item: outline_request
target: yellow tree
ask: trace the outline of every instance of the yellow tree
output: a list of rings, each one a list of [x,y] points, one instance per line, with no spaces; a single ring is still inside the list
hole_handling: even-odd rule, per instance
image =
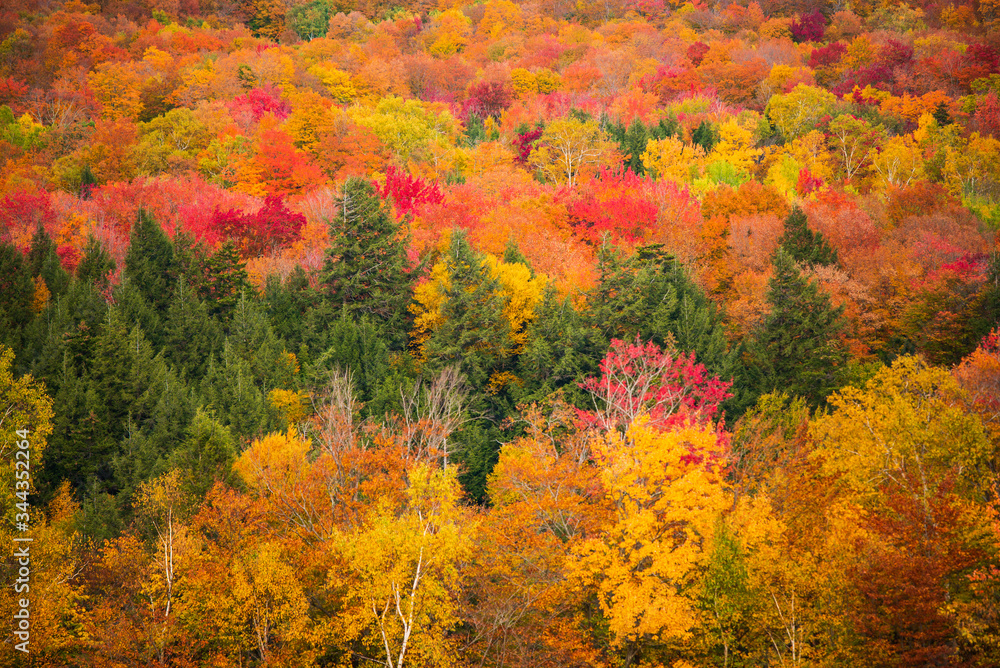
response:
[[[109,120],[135,120],[143,108],[142,91],[144,80],[133,63],[106,62],[100,64],[87,76],[88,82],[102,108],[102,117]]]
[[[645,418],[638,418],[623,435],[613,430],[593,445],[593,458],[601,467],[601,480],[614,508],[615,521],[601,536],[585,540],[578,549],[577,571],[584,582],[595,588],[616,647],[637,643],[662,644],[687,640],[698,623],[695,601],[698,581],[711,553],[716,523],[728,504],[722,476],[723,455],[718,432],[711,426],[688,426],[671,431],[660,431],[651,427]]]
[[[453,467],[445,471],[420,463],[409,471],[405,502],[399,505],[383,503],[372,508],[368,521],[356,530],[343,533],[336,544],[351,575],[347,588],[349,626],[357,631],[373,649],[377,648],[388,668],[402,668],[408,663],[443,666],[448,664],[453,650],[448,639],[449,632],[458,622],[455,599],[459,576],[458,563],[467,557],[473,527],[466,521],[458,505],[460,490]],[[329,573],[330,584],[335,587],[344,581],[344,574],[338,567]]]
[[[893,137],[884,143],[872,161],[872,165],[880,180],[883,188],[887,189],[891,186],[899,188],[904,188],[922,176],[924,167],[922,151],[912,135]]]
[[[774,125],[786,139],[793,139],[814,130],[821,118],[832,113],[837,103],[836,96],[823,89],[799,83],[792,91],[786,94],[772,96],[767,107],[766,114]]]
[[[575,186],[584,170],[597,165],[611,150],[611,144],[604,139],[596,122],[592,120],[583,121],[573,118],[566,118],[553,121],[547,125],[536,147],[529,156],[529,162],[544,175],[546,179],[560,185]]]
[[[738,120],[734,117],[722,123],[720,127],[720,141],[715,146],[708,157],[708,162],[719,160],[726,161],[735,168],[737,172],[751,173],[755,163],[762,154],[761,150],[755,148],[755,140],[752,130],[740,124]]]
[[[957,382],[945,369],[927,366],[920,358],[906,356],[880,371],[863,387],[847,387],[829,399],[834,412],[816,420],[811,428],[827,470],[842,474],[851,487],[870,499],[886,488],[912,496],[924,508],[928,524],[936,523],[930,500],[944,480],[954,475],[967,492],[983,483],[975,478],[992,452],[980,418],[967,412],[961,403],[963,393]]]
[[[9,526],[13,522],[15,511],[21,512],[16,503],[27,505],[28,494],[33,492],[31,481],[37,473],[44,451],[47,437],[52,433],[53,403],[47,395],[43,384],[29,375],[15,379],[12,368],[15,353],[8,347],[0,343],[0,482],[3,486],[0,492],[0,517]]]
[[[519,665],[595,665],[599,659],[577,616],[585,593],[575,586],[570,574],[573,551],[581,541],[600,531],[608,516],[608,506],[602,493],[598,470],[589,462],[592,434],[575,428],[576,411],[557,401],[550,412],[544,413],[533,405],[524,412],[528,435],[502,447],[499,460],[489,479],[489,493],[493,508],[481,520],[471,569],[467,580],[464,616],[470,628],[467,663],[488,663],[508,657],[512,663],[520,658]]]
[[[64,657],[79,647],[80,639],[78,632],[85,597],[81,589],[83,562],[79,556],[80,538],[75,529],[78,506],[72,499],[69,483],[63,483],[45,512],[39,507],[31,531],[32,542],[14,541],[25,536],[5,522],[0,527],[0,559],[12,568],[6,572],[10,577],[0,594],[0,614],[11,625],[4,633],[8,647],[0,655],[0,666],[45,665],[63,665]],[[29,560],[30,577],[28,582],[14,580],[26,555]],[[26,611],[29,628],[22,636],[17,633],[22,611]],[[12,629],[14,646],[28,639],[29,654],[23,654],[11,647]],[[28,600],[28,608],[21,608],[21,600]]]
[[[648,141],[644,152],[641,156],[642,163],[647,172],[657,179],[668,179],[679,182],[690,182],[700,176],[701,170],[706,161],[704,149],[698,145],[686,143],[677,138],[669,137],[662,139]]]

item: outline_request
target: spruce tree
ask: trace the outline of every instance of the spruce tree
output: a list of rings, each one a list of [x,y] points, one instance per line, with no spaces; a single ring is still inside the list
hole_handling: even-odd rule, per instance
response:
[[[243,293],[251,289],[245,263],[241,258],[236,245],[230,238],[213,254],[206,261],[207,276],[200,296],[205,300],[210,314],[225,321],[230,318]]]
[[[185,277],[181,277],[164,322],[164,352],[168,360],[178,371],[180,375],[192,382],[200,381],[207,369],[208,360],[221,346],[221,332],[215,320],[211,318],[205,304],[199,300],[187,283]]]
[[[696,360],[712,372],[728,380],[733,373],[735,353],[729,348],[722,321],[722,315],[714,304],[694,282],[685,267],[659,245],[652,245],[638,249],[632,257],[624,258],[613,248],[606,245],[598,253],[599,283],[589,296],[589,322],[600,329],[608,340],[614,338],[631,340],[636,337],[663,346],[672,340],[682,352],[695,352]]]
[[[383,328],[393,345],[402,346],[408,327],[408,309],[412,296],[411,286],[417,273],[408,267],[407,247],[409,239],[403,236],[401,226],[395,221],[369,181],[353,177],[344,184],[338,204],[338,215],[330,225],[332,241],[320,277],[328,299],[336,312],[345,309],[353,317],[368,316]]]
[[[784,222],[784,232],[778,243],[789,255],[794,262],[810,266],[823,265],[838,265],[838,256],[836,250],[832,248],[822,234],[809,229],[806,215],[799,206],[795,206]]]
[[[709,121],[703,120],[692,133],[691,142],[702,147],[706,153],[710,152],[718,140],[717,134]]]
[[[107,286],[109,276],[116,267],[115,262],[99,241],[91,234],[84,249],[83,258],[77,267],[76,274],[77,280],[94,286],[101,290]]]
[[[625,155],[624,166],[634,173],[642,175],[645,171],[641,156],[645,151],[649,136],[647,128],[637,116],[628,127],[623,139],[623,154]]]
[[[53,299],[64,294],[69,284],[70,277],[63,267],[57,253],[56,245],[40,223],[33,237],[26,260],[32,277],[42,277]]]
[[[804,277],[788,252],[779,246],[773,259],[774,274],[769,283],[767,300],[771,310],[751,344],[754,379],[759,394],[778,390],[803,397],[813,406],[818,406],[828,394],[838,387],[848,358],[847,350],[840,337],[845,324],[842,307],[831,306],[829,295],[821,291],[817,283]]]
[[[504,305],[499,283],[468,242],[464,230],[456,229],[452,232],[451,243],[445,260],[448,282],[441,312],[441,323],[431,334],[424,346],[428,369],[433,371],[458,363],[473,388],[484,391],[493,373],[510,361],[514,346],[508,321],[503,312]]]
[[[20,252],[13,245],[0,242],[0,343],[11,346],[16,352],[20,350],[21,332],[29,323],[34,316],[31,310],[34,288],[30,273]]]
[[[524,383],[523,391],[518,398],[520,404],[543,400],[554,392],[563,390],[567,400],[578,405],[585,405],[589,398],[579,385],[582,380],[598,373],[598,361],[602,358],[608,342],[600,330],[594,326],[576,309],[568,296],[560,298],[555,288],[550,283],[541,302],[536,309],[535,317],[529,325],[526,345],[518,359],[518,376]]]
[[[131,232],[130,243],[125,259],[124,275],[125,281],[131,284],[152,308],[154,312],[161,315],[165,313],[172,298],[175,280],[175,266],[173,246],[159,225],[148,212],[140,209],[137,221]],[[144,327],[148,331],[154,331]]]

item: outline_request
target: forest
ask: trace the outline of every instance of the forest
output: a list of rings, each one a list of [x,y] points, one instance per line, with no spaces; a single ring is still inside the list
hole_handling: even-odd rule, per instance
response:
[[[1000,0],[601,0],[6,0],[0,18],[0,665],[40,668],[240,667],[668,668],[1000,666]]]

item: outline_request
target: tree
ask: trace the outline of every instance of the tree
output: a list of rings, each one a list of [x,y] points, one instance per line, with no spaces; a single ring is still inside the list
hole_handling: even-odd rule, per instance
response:
[[[222,211],[217,207],[213,214],[211,226],[223,239],[233,241],[238,247],[243,258],[259,257],[289,244],[298,239],[306,221],[305,216],[301,213],[291,210],[278,195],[268,195],[265,199],[262,207],[254,213],[250,213],[233,210]]]
[[[863,176],[871,164],[876,151],[886,137],[885,128],[881,125],[873,126],[866,121],[847,114],[838,115],[829,125],[827,142],[832,151],[837,154],[840,160],[842,173],[846,181],[850,182],[856,177]]]
[[[56,245],[43,227],[39,225],[35,232],[26,258],[30,273],[34,277],[43,279],[51,297],[60,297],[68,287],[70,277],[63,267],[56,250]]]
[[[669,343],[666,351],[650,342],[642,345],[637,337],[635,344],[613,339],[609,350],[600,364],[601,377],[586,378],[580,386],[592,394],[596,404],[594,413],[580,412],[581,418],[603,430],[626,429],[643,415],[651,428],[666,430],[685,424],[704,425],[713,419],[721,403],[730,396],[727,390],[731,384],[709,377],[703,365],[695,364],[693,354],[677,354]]]
[[[251,289],[247,272],[234,240],[228,239],[208,259],[206,265],[206,276],[200,295],[205,301],[211,315],[223,321],[228,321],[243,294]]]
[[[116,263],[101,242],[92,235],[90,235],[85,246],[83,258],[77,267],[76,274],[77,280],[87,284],[93,285],[99,289],[106,288],[110,279],[110,275],[115,271]]]
[[[28,494],[38,491],[19,477],[15,478],[15,469],[26,470],[18,462],[28,462],[28,471],[35,467],[43,460],[47,439],[52,432],[53,409],[51,400],[45,391],[44,385],[29,375],[16,378],[13,373],[14,352],[8,347],[0,343],[0,477],[5,485],[0,501],[0,516],[9,527],[14,517],[14,513],[22,511],[14,506],[18,502],[25,508]]]
[[[752,370],[760,391],[780,390],[804,397],[814,406],[818,405],[830,391],[836,388],[847,359],[847,352],[840,336],[845,324],[842,317],[843,307],[833,307],[827,294],[820,291],[817,283],[804,277],[787,251],[779,247],[773,259],[774,274],[769,283],[767,300],[771,310],[751,343]]]
[[[327,251],[321,277],[323,289],[332,306],[354,318],[368,316],[384,328],[395,347],[401,346],[408,320],[407,308],[411,300],[412,283],[422,268],[412,267],[408,254],[408,238],[404,236],[401,225],[393,219],[370,182],[356,178],[349,178],[343,187],[337,206],[337,217],[330,222],[331,244]]]
[[[600,329],[607,338],[631,339],[635,337],[663,346],[672,341],[680,351],[694,353],[699,361],[714,373],[724,377],[732,373],[733,359],[722,324],[722,314],[695,283],[686,268],[659,245],[642,246],[630,257],[623,259],[612,247],[605,245],[598,252],[599,283],[588,295],[589,308],[585,314],[591,326]]]
[[[575,118],[567,118],[553,121],[546,126],[529,158],[532,165],[542,173],[547,180],[571,187],[575,186],[580,178],[581,172],[589,166],[598,164],[602,157],[609,149],[608,142],[601,137],[600,130],[595,120],[581,121]]]
[[[784,221],[784,232],[779,241],[779,245],[789,256],[793,261],[801,265],[809,267],[820,265],[838,265],[838,258],[836,250],[831,247],[822,234],[809,229],[806,215],[800,207],[796,206]]]
[[[20,347],[20,330],[27,326],[32,318],[32,301],[34,290],[31,273],[25,265],[23,255],[11,244],[0,241],[0,344]]]
[[[432,268],[431,281],[419,287],[415,293],[413,342],[419,346],[422,356],[434,370],[457,363],[475,389],[485,389],[493,376],[510,362],[515,349],[514,333],[509,319],[504,316],[505,301],[498,278],[490,270],[483,257],[472,249],[463,230],[452,230],[451,241],[446,257]]]
[[[821,119],[825,116],[832,114],[838,101],[835,95],[823,89],[799,83],[789,94],[772,96],[767,106],[766,114],[772,123],[781,133],[784,138],[789,141],[815,130]]]
[[[147,211],[140,209],[137,222],[132,228],[129,245],[124,264],[124,279],[133,285],[138,292],[157,313],[164,314],[173,294],[175,278],[174,271],[175,266],[173,246],[159,225]]]
[[[473,527],[465,523],[458,505],[459,489],[453,468],[448,471],[435,470],[423,463],[408,470],[405,502],[398,508],[374,507],[367,522],[356,531],[344,533],[336,543],[355,579],[347,591],[348,613],[360,627],[369,629],[379,653],[389,668],[403,668],[407,662],[440,665],[450,654],[449,632],[457,623],[455,600],[459,574],[458,563],[467,557]],[[343,577],[340,573],[330,573],[335,582]]]
[[[462,611],[467,641],[466,663],[501,661],[513,666],[563,665],[568,666],[593,665],[600,660],[587,628],[579,622],[578,611],[584,604],[587,593],[576,586],[571,574],[573,552],[580,542],[600,531],[608,517],[609,505],[602,491],[598,469],[590,464],[590,434],[574,427],[574,411],[564,404],[554,401],[551,411],[534,406],[525,411],[526,435],[502,446],[498,463],[489,479],[490,511],[482,515],[474,543]]]
[[[989,483],[982,465],[991,454],[991,447],[978,416],[968,413],[962,404],[962,391],[957,382],[945,369],[929,366],[916,357],[904,356],[882,369],[862,387],[845,387],[829,399],[833,412],[816,420],[810,429],[829,469],[840,471],[852,488],[863,494],[901,492],[911,495],[924,505],[928,523],[935,522],[930,506],[936,490],[943,485],[957,484],[959,492],[972,495]]]
[[[221,333],[217,324],[209,315],[205,303],[199,300],[183,276],[178,282],[174,297],[169,306],[163,323],[164,335],[164,353],[166,358],[175,368],[181,376],[189,381],[198,382],[204,375],[209,361],[220,346]]]
[[[965,599],[962,574],[982,557],[981,537],[987,525],[975,502],[994,481],[985,468],[994,451],[977,415],[967,412],[958,383],[946,369],[931,367],[916,357],[904,356],[882,369],[862,387],[847,387],[831,397],[832,412],[815,420],[810,429],[825,469],[840,476],[865,511],[865,560],[853,568],[851,575],[861,597],[852,617],[854,629],[869,641],[867,663],[885,665],[885,653],[909,664],[946,660],[955,653],[953,620],[946,612],[949,601]]]
[[[614,522],[600,535],[584,540],[578,548],[575,568],[582,581],[593,587],[608,624],[613,646],[628,650],[628,659],[635,659],[638,652],[688,640],[699,623],[697,609],[698,582],[712,555],[718,518],[727,504],[721,470],[725,457],[725,446],[711,425],[682,427],[671,431],[661,431],[640,418],[623,434],[613,430],[594,442],[593,457],[600,465],[602,482],[614,510]]]

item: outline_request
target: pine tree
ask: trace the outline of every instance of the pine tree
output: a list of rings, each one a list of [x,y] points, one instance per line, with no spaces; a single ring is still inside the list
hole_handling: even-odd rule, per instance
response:
[[[701,146],[706,153],[710,152],[719,139],[716,132],[709,121],[703,120],[692,133],[691,143]]]
[[[831,247],[821,233],[810,230],[807,223],[807,217],[799,206],[795,206],[784,222],[784,232],[778,243],[789,255],[794,262],[808,266],[825,265],[835,265],[839,262],[836,250]]]
[[[448,278],[439,326],[432,332],[423,349],[428,369],[433,371],[458,363],[473,388],[484,391],[492,374],[510,360],[514,347],[508,319],[503,314],[504,301],[500,293],[500,286],[476,252],[472,249],[463,230],[455,229],[452,233],[451,242],[445,261]]]
[[[525,403],[543,400],[554,392],[562,389],[570,402],[582,406],[588,399],[579,385],[585,378],[596,374],[598,361],[602,358],[608,342],[604,335],[576,310],[569,296],[560,299],[555,288],[550,285],[528,328],[527,343],[518,360],[518,376],[526,383],[518,402]]]
[[[187,283],[185,277],[181,277],[164,322],[164,352],[168,360],[182,376],[192,382],[200,381],[206,371],[208,360],[221,346],[221,332],[216,322],[210,317],[205,304],[199,300]]]
[[[125,258],[124,279],[136,288],[138,292],[157,314],[165,314],[172,298],[175,280],[175,266],[173,245],[150,214],[144,210],[140,210],[137,222],[131,231],[130,244]],[[144,326],[145,331],[154,331]]]
[[[0,243],[0,344],[9,345],[16,353],[20,351],[21,332],[29,323],[33,317],[31,309],[34,288],[30,273],[21,254],[12,244]]]
[[[183,484],[188,493],[199,499],[204,497],[216,481],[229,481],[231,477],[231,466],[236,454],[235,440],[229,429],[221,424],[204,411],[199,409],[187,429],[187,436],[182,444],[170,457],[170,466],[181,470]]]
[[[624,136],[623,147],[623,153],[626,157],[624,163],[624,167],[636,174],[644,174],[645,170],[640,156],[645,152],[647,143],[649,138],[649,134],[646,127],[637,116],[629,126]]]
[[[56,251],[56,246],[42,225],[38,225],[32,240],[26,260],[32,277],[42,277],[53,299],[64,294],[69,284],[70,277],[63,267]]]
[[[353,317],[367,315],[381,327],[394,345],[402,347],[408,327],[408,307],[412,297],[412,283],[418,272],[409,268],[407,253],[408,238],[402,236],[401,226],[395,221],[369,181],[351,177],[344,185],[338,204],[338,216],[331,224],[331,243],[321,275],[321,281],[328,298],[335,310],[345,309]]]
[[[251,289],[245,263],[241,258],[235,243],[228,239],[206,262],[207,276],[201,295],[206,302],[210,314],[224,321],[230,318],[243,293]]]
[[[818,406],[828,394],[838,387],[848,358],[847,350],[839,336],[844,326],[843,307],[833,307],[827,294],[821,291],[817,283],[804,277],[788,252],[779,247],[773,259],[774,275],[770,281],[767,297],[771,310],[751,345],[754,381],[760,394],[777,390],[804,397],[812,406]]]
[[[722,315],[715,305],[693,281],[685,267],[658,244],[641,248],[631,257],[623,259],[614,248],[605,245],[598,254],[599,283],[589,295],[589,322],[601,329],[606,339],[632,340],[636,338],[663,346],[673,342],[682,351],[695,353],[698,362],[704,364],[710,372],[726,379],[734,375],[735,351],[730,350],[722,322]]]
[[[90,235],[86,244],[83,257],[76,271],[76,279],[101,289],[107,286],[109,275],[116,269],[116,264],[101,242],[92,235]]]

